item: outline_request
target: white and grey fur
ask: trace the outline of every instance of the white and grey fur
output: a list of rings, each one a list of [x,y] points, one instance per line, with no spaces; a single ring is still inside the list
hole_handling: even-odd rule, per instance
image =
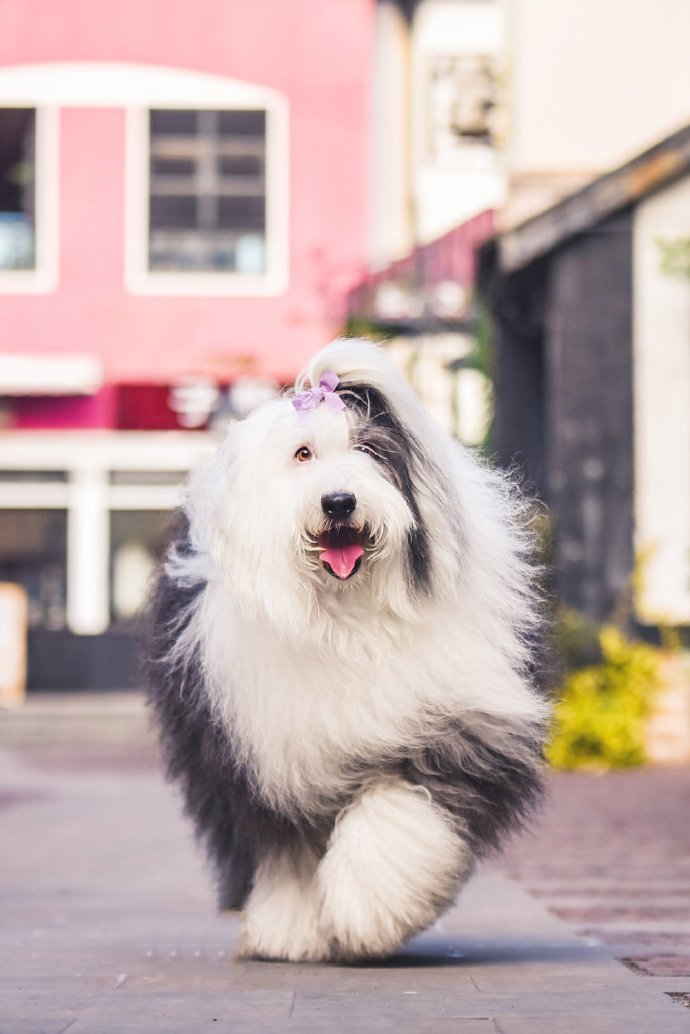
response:
[[[540,796],[541,744],[548,711],[530,676],[538,615],[523,507],[507,480],[475,459],[437,426],[380,348],[361,340],[338,340],[317,354],[295,388],[317,384],[324,371],[335,370],[345,411],[333,414],[323,403],[301,424],[288,396],[265,404],[234,426],[216,456],[193,476],[167,561],[161,570],[151,607],[150,697],[160,728],[170,777],[181,782],[187,810],[216,870],[221,907],[244,908],[241,953],[269,959],[345,961],[386,956],[433,922],[453,900],[475,863],[521,823]],[[319,501],[326,492],[354,493],[357,504],[350,521],[363,530],[366,546],[360,569],[345,581],[333,577],[319,560],[318,535],[329,525]],[[303,445],[314,454],[310,463],[297,463],[294,456]]]

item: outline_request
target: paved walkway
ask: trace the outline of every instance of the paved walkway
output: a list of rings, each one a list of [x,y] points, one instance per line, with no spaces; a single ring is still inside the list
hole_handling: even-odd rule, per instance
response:
[[[154,751],[142,740],[125,747],[105,731],[102,746],[70,745],[65,734],[56,748],[24,736],[23,746],[4,745],[0,756],[0,1034],[176,1034],[180,1032],[376,1032],[380,1031],[476,1034],[672,1034],[690,1031],[690,1012],[668,995],[690,994],[690,976],[643,976],[616,961],[617,946],[604,944],[607,923],[580,913],[601,901],[591,890],[607,886],[607,908],[617,887],[635,882],[644,903],[652,869],[663,881],[671,873],[675,890],[686,888],[690,873],[685,814],[673,813],[671,798],[689,784],[685,773],[674,773],[666,784],[654,773],[641,775],[623,820],[614,802],[621,796],[616,780],[562,779],[555,782],[553,804],[537,834],[514,847],[501,865],[484,870],[463,893],[456,908],[433,929],[386,964],[344,967],[236,962],[237,919],[214,913],[210,887],[174,796],[158,775]],[[661,810],[654,805],[661,790],[682,836],[662,849],[661,819],[650,836],[632,820],[635,804],[642,804],[644,825]],[[665,953],[682,957],[682,940]]]
[[[574,927],[590,943],[606,946],[610,953],[640,977],[652,977],[654,985],[690,1007],[690,767],[622,771],[606,775],[562,774],[552,779],[551,802],[531,834],[514,843],[501,860],[502,868],[517,879],[556,914]]]

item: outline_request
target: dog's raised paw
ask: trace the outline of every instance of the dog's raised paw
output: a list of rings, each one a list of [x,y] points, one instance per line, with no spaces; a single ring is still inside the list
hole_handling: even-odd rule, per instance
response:
[[[444,816],[419,789],[396,779],[383,779],[367,789],[341,816],[317,872],[322,927],[330,939],[334,956],[344,961],[388,956],[403,945],[409,938],[427,927],[454,898],[460,884],[470,873],[472,866],[471,853]]]

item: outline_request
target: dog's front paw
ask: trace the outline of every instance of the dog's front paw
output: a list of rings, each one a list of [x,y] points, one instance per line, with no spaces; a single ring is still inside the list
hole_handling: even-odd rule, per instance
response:
[[[296,925],[289,930],[282,926],[282,922],[275,923],[272,916],[263,916],[259,917],[254,915],[248,918],[243,925],[237,957],[241,959],[250,959],[272,961],[310,962],[329,961],[332,956],[331,947],[327,939],[313,927],[307,930]]]
[[[325,855],[317,871],[322,926],[330,941],[333,956],[344,961],[388,956],[413,936],[429,926],[453,900],[461,881],[469,875],[473,865],[470,851],[452,828],[450,823],[421,790],[399,780],[386,779],[371,786],[340,816]]]
[[[253,889],[244,912],[238,956],[242,958],[295,961],[325,961],[331,957],[329,942],[321,931],[318,914],[314,880],[316,858],[306,850],[298,855],[290,854],[273,858],[262,863],[257,872]]]

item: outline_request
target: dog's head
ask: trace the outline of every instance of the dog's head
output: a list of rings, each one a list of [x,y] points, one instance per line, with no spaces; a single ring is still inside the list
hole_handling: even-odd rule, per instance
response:
[[[286,625],[338,593],[361,597],[400,612],[431,593],[445,559],[455,554],[456,510],[434,451],[444,441],[399,373],[379,348],[365,341],[336,341],[317,355],[289,395],[263,405],[232,428],[219,454],[190,492],[190,515],[197,548],[208,551],[237,600],[254,611],[259,607]]]

